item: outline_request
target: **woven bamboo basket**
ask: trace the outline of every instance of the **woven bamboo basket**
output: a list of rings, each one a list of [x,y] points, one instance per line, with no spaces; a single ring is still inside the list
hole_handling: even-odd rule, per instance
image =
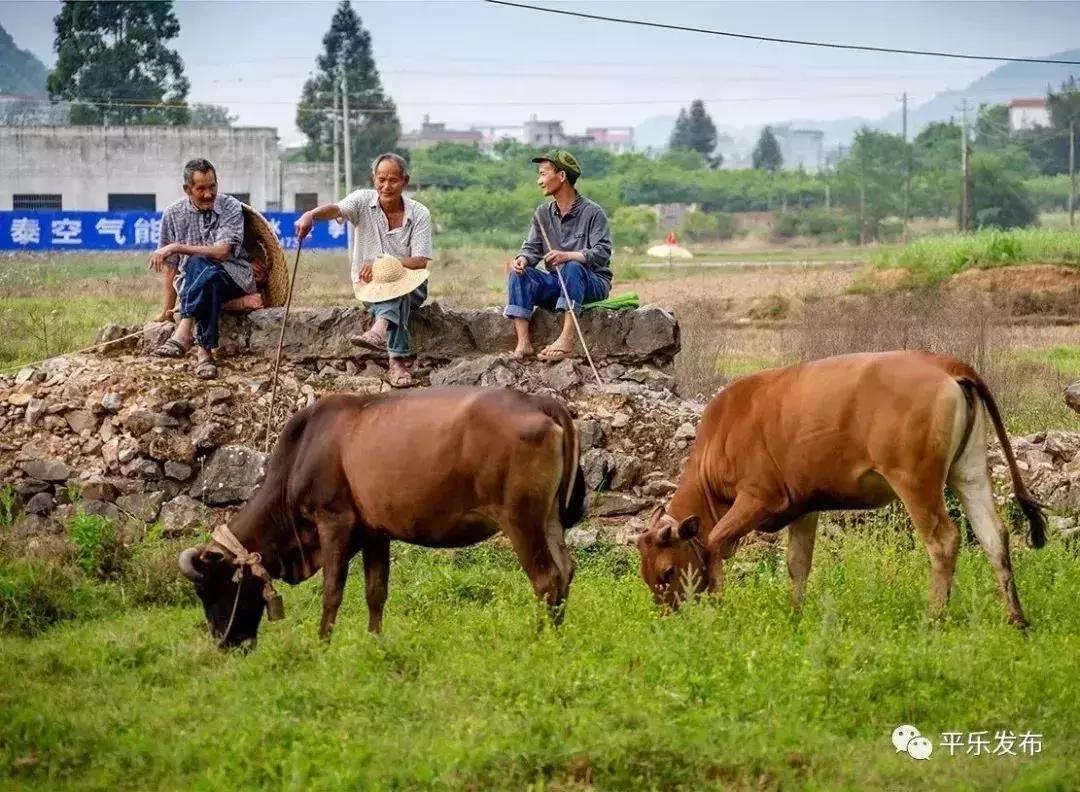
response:
[[[285,254],[271,225],[258,211],[246,204],[242,204],[244,215],[244,247],[252,259],[261,259],[269,269],[266,282],[259,285],[264,294],[264,307],[279,307],[285,304],[289,286],[289,277]]]

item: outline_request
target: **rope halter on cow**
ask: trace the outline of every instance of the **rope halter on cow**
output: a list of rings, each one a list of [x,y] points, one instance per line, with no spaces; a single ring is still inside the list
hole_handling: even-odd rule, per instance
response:
[[[232,630],[240,598],[240,593],[245,570],[249,570],[253,576],[263,581],[262,595],[266,603],[268,621],[275,621],[284,618],[284,611],[282,599],[274,587],[270,576],[263,564],[261,554],[257,552],[249,552],[226,525],[221,525],[215,529],[212,535],[212,540],[230,553],[236,570],[231,580],[238,585],[228,624],[219,642],[222,646],[227,640]]]

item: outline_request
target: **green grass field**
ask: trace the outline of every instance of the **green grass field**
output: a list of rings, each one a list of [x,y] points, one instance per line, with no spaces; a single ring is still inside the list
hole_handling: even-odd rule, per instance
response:
[[[907,531],[892,533],[883,522],[863,533],[820,542],[803,617],[795,617],[788,604],[789,583],[779,551],[741,552],[722,603],[704,602],[662,618],[637,576],[635,552],[609,548],[580,553],[565,624],[543,629],[526,580],[510,552],[490,545],[450,554],[396,546],[385,634],[368,636],[360,564],[352,577],[333,642],[325,647],[315,637],[321,593],[318,579],[285,591],[286,621],[264,626],[257,651],[222,655],[211,646],[196,605],[151,606],[121,599],[118,584],[84,583],[73,617],[34,638],[0,637],[0,786],[15,789],[585,789],[1070,789],[1080,773],[1080,701],[1077,697],[1080,565],[1064,547],[1015,551],[1018,586],[1033,627],[1026,637],[1005,625],[989,567],[981,553],[963,550],[947,622],[937,628],[924,622],[928,561]],[[942,731],[983,732],[1041,733],[1043,751],[1035,756],[951,755],[940,744]],[[916,725],[935,745],[935,754],[923,763],[893,751],[889,734],[901,722]],[[0,567],[0,600],[12,591],[12,568]]]

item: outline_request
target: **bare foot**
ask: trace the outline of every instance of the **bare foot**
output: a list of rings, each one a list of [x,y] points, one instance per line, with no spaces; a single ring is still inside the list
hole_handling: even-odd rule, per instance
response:
[[[509,356],[513,359],[521,360],[533,357],[536,353],[534,347],[530,344],[518,345]]]
[[[387,379],[391,386],[395,388],[406,388],[411,387],[414,383],[410,372],[406,366],[398,359],[392,358],[389,361]]]
[[[575,356],[576,352],[575,345],[573,339],[567,340],[559,338],[546,347],[539,353],[538,359],[549,362],[555,362],[566,358]]]

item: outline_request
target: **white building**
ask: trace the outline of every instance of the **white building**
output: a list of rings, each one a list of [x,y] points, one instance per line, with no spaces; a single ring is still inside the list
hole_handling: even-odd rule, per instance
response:
[[[1010,101],[1008,107],[1010,130],[1015,131],[1032,128],[1036,126],[1050,127],[1050,117],[1046,98],[1018,98]]]
[[[782,170],[802,170],[812,174],[819,171],[825,166],[824,147],[824,132],[819,130],[795,129],[785,125],[773,127],[773,132],[778,142],[782,157]]]
[[[231,128],[152,126],[0,126],[0,210],[61,209],[75,211],[161,210],[182,196],[182,172],[184,164],[192,158],[207,158],[217,169],[219,189],[263,211],[301,211],[333,199],[331,163],[288,162],[282,157],[275,128]]]

